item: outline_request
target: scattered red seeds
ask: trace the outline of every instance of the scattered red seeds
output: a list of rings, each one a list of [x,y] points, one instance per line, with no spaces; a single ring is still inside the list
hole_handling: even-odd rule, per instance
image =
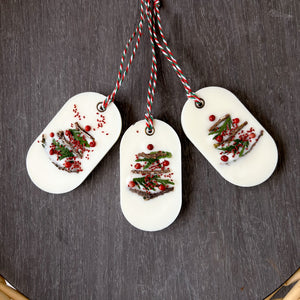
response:
[[[235,124],[239,123],[240,119],[239,121],[239,118],[236,118],[231,121]]]
[[[134,167],[136,168],[134,169],[140,169],[142,167],[140,163],[136,163]]]
[[[214,121],[215,119],[215,115],[210,115],[209,118],[210,121]]]
[[[55,149],[50,149],[49,154],[52,155],[55,153],[54,150]]]
[[[72,162],[69,161],[65,162],[65,166],[66,168],[70,168],[72,164],[70,163]]]
[[[222,155],[221,158],[222,161],[227,162],[228,160],[228,156],[224,155]]]
[[[168,166],[169,165],[169,161],[168,160],[164,160],[166,161],[163,161],[162,165],[163,163],[163,166]]]
[[[151,150],[155,147],[151,144],[148,144],[147,147],[148,150]]]
[[[128,185],[128,187],[132,187],[131,188],[135,186],[135,182],[134,181],[130,181]]]
[[[256,134],[254,133],[252,133],[248,136],[251,138],[255,138],[256,136]]]
[[[91,130],[91,126],[87,125],[85,127],[85,131],[90,131]]]
[[[89,147],[95,147],[96,146],[96,142],[94,141],[95,140],[91,141],[89,145],[91,146]]]
[[[223,141],[223,137],[220,135],[216,137],[216,141],[220,143],[221,142]]]
[[[162,184],[160,184],[159,187],[160,190],[163,191],[167,188]]]
[[[50,137],[54,137],[54,133],[52,131],[50,134]]]

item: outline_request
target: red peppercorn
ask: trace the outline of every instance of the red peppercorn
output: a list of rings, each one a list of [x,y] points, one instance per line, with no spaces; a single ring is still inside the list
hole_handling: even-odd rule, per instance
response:
[[[54,133],[52,131],[50,134],[50,137],[54,137]]]
[[[130,181],[128,184],[128,187],[132,187],[131,188],[135,186],[135,182],[134,181]]]
[[[142,167],[140,163],[136,163],[134,167],[136,168],[134,169],[140,169]]]
[[[91,130],[91,126],[87,125],[85,127],[85,131],[90,131]]]
[[[55,153],[54,150],[55,149],[50,149],[49,154],[52,155]]]
[[[89,147],[95,147],[96,146],[96,142],[94,141],[95,140],[91,141],[89,145],[91,146]]]
[[[164,160],[166,161],[163,161],[162,165],[163,163],[163,166],[168,166],[169,165],[169,161],[168,160]]]
[[[66,168],[70,168],[72,164],[70,163],[72,162],[69,161],[65,162],[65,166]]]
[[[147,149],[149,150],[151,150],[155,147],[151,144],[148,144]]]
[[[251,138],[255,138],[256,137],[255,133],[252,133],[248,136]]]
[[[163,191],[167,188],[162,184],[160,184],[159,187],[160,190]]]
[[[215,119],[215,115],[210,115],[209,118],[210,121],[214,121]]]
[[[221,142],[223,141],[223,137],[220,135],[216,137],[216,141],[220,143]]]
[[[224,155],[222,155],[221,158],[222,161],[227,162],[228,160],[228,156]]]
[[[239,118],[236,118],[231,121],[235,124],[236,124],[240,122]]]

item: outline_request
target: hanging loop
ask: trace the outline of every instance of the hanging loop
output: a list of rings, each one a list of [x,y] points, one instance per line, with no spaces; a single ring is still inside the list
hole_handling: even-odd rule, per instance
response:
[[[135,56],[138,46],[139,46],[142,33],[143,26],[145,19],[145,17],[144,0],[141,0],[140,11],[140,20],[134,32],[133,33],[125,46],[125,48],[122,53],[118,76],[115,86],[114,90],[112,92],[109,96],[107,96],[103,103],[103,105],[106,109],[109,104],[115,100],[116,93],[117,93],[123,82],[127,74]],[[129,61],[125,69],[123,71],[123,67],[125,59],[128,53],[128,49],[130,45],[135,37],[135,35],[137,40],[132,51]]]
[[[100,103],[97,103],[96,107],[99,112],[105,112],[106,110],[106,108],[103,104],[103,102],[98,102]]]
[[[150,129],[147,127],[145,127],[145,132],[148,136],[152,136],[155,132],[155,128],[153,126],[152,129]]]

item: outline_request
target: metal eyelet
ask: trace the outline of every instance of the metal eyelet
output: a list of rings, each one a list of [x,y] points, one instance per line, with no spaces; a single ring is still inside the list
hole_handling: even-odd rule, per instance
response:
[[[200,98],[199,97],[200,101],[195,101],[195,105],[197,109],[200,109],[204,107],[205,106],[205,102],[204,99]]]
[[[148,127],[145,128],[145,132],[148,136],[152,136],[155,132],[155,128],[153,127],[151,131]]]
[[[99,112],[105,112],[106,110],[107,109],[103,106],[103,102],[98,102],[100,103],[97,103],[96,107]]]

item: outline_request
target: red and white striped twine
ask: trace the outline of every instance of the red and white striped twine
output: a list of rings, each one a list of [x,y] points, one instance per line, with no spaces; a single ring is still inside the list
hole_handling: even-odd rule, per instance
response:
[[[116,93],[117,93],[123,82],[127,74],[135,56],[138,47],[140,43],[140,39],[142,34],[143,25],[145,20],[144,0],[141,0],[140,13],[140,20],[135,30],[126,44],[121,57],[121,61],[119,69],[118,76],[115,87],[111,94],[107,97],[106,98],[103,103],[103,107],[106,109],[109,104],[115,100]],[[128,63],[124,71],[123,72],[123,67],[125,59],[127,55],[128,49],[133,40],[136,35],[137,35],[137,40],[133,49]]]
[[[141,0],[140,13],[140,20],[137,27],[128,41],[122,54],[118,75],[115,87],[111,94],[103,101],[103,107],[106,109],[109,104],[115,100],[115,96],[122,84],[127,74],[135,56],[138,46],[139,46],[144,22],[147,16],[148,27],[150,38],[152,57],[152,62],[147,94],[147,112],[145,115],[147,131],[150,132],[153,130],[153,118],[152,109],[157,79],[157,64],[155,50],[155,43],[163,54],[171,64],[184,87],[188,98],[193,100],[198,103],[202,103],[202,100],[196,95],[192,91],[189,84],[172,52],[169,47],[162,29],[160,13],[159,10],[160,6],[160,2],[159,0]],[[137,39],[128,63],[124,71],[123,68],[124,62],[128,52],[128,49],[136,35]],[[158,27],[159,32],[163,45],[160,42],[156,33],[156,22]],[[153,7],[150,6],[153,1]]]
[[[152,59],[151,70],[148,88],[147,95],[147,112],[145,115],[147,129],[149,133],[152,132],[153,128],[153,120],[152,107],[155,91],[157,79],[157,64],[155,50],[154,34],[155,32],[155,19],[153,14],[152,13],[150,0],[146,1],[146,12],[148,24],[148,27],[150,39],[152,55]]]
[[[184,87],[188,98],[194,100],[196,103],[203,104],[202,100],[196,95],[192,91],[189,84],[172,52],[169,47],[162,29],[160,13],[159,11],[160,5],[160,0],[154,0],[153,5],[153,14],[151,8],[151,0],[146,0],[146,12],[150,37],[152,52],[152,62],[151,71],[148,90],[147,101],[147,113],[145,114],[146,124],[149,131],[152,131],[153,127],[153,120],[152,107],[153,101],[157,78],[157,70],[155,52],[155,43],[163,54],[171,64],[176,73]],[[162,40],[163,46],[159,41],[156,32],[156,23],[157,23],[160,36]]]
[[[164,48],[159,41],[157,37],[156,33],[154,33],[155,42],[160,50],[171,64],[176,73],[184,87],[186,92],[187,97],[196,101],[197,102],[202,102],[202,101],[198,96],[193,93],[188,82],[188,81],[184,75],[178,63],[169,47],[164,34],[163,31],[161,23],[160,11],[159,10],[160,4],[159,0],[154,0],[154,14],[157,21],[159,32],[160,35],[162,40],[165,47],[165,50]]]

